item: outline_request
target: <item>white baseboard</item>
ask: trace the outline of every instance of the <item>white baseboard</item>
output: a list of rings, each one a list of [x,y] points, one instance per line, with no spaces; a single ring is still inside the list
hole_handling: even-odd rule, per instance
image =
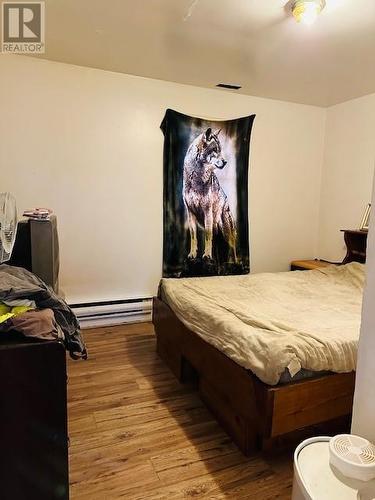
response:
[[[93,328],[140,322],[148,322],[152,320],[152,298],[142,298],[140,299],[128,299],[113,301],[92,303],[76,304],[71,305],[72,310],[76,315],[80,323],[81,329]]]

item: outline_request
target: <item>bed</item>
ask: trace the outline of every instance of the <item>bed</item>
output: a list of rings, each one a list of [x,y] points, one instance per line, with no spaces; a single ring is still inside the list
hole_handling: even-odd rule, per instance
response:
[[[276,438],[302,428],[327,421],[350,414],[354,390],[355,368],[360,325],[362,295],[364,280],[364,265],[354,262],[343,266],[331,266],[311,271],[302,271],[207,278],[169,279],[161,281],[158,297],[154,299],[153,316],[159,354],[181,382],[195,382],[203,400],[245,455],[257,449],[266,447]]]

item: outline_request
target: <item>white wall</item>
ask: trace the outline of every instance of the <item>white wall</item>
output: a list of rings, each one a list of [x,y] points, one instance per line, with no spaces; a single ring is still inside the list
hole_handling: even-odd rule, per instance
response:
[[[366,267],[367,279],[364,296],[362,316],[362,321],[358,356],[356,378],[356,384],[353,409],[352,433],[362,436],[375,443],[375,394],[374,371],[375,345],[375,311],[374,307],[375,299],[375,217],[371,217],[370,228],[367,252],[367,263]],[[375,181],[371,205],[375,207]]]
[[[15,193],[20,211],[26,208],[43,205],[53,208],[58,217],[61,249],[61,282],[69,300],[74,301],[149,296],[155,294],[161,272],[162,256],[162,163],[163,137],[159,127],[167,107],[172,108],[191,115],[225,119],[257,113],[252,138],[249,199],[250,205],[251,263],[253,271],[287,270],[291,259],[315,257],[318,229],[318,206],[326,113],[324,109],[147,79],[24,57],[1,55],[0,60],[0,188]]]
[[[358,228],[365,208],[371,199],[375,159],[375,94],[330,107],[327,111],[325,149],[322,177],[318,248],[320,257],[330,260],[341,260],[345,254],[345,247],[340,229],[346,228],[353,229]],[[375,442],[375,392],[374,375],[375,331],[375,311],[373,306],[375,299],[375,217],[371,217],[367,255],[367,283],[364,296],[362,322],[357,365],[355,399],[354,398],[352,432]],[[375,208],[375,189],[371,201]]]
[[[321,258],[334,261],[341,261],[345,254],[345,247],[340,229],[358,229],[366,206],[371,200],[371,193],[375,159],[375,93],[368,96],[346,102],[332,107],[327,110],[325,149],[321,192],[318,253]]]

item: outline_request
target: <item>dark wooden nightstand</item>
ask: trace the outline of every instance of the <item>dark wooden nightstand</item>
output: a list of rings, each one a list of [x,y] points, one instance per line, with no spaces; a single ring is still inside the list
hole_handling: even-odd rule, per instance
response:
[[[367,238],[368,232],[359,230],[341,230],[344,234],[344,238],[347,249],[347,253],[342,263],[332,263],[322,260],[317,259],[311,260],[296,260],[291,262],[291,271],[300,270],[312,270],[334,264],[337,265],[353,262],[366,263],[366,256]]]
[[[359,230],[341,230],[344,234],[344,238],[347,249],[347,253],[343,261],[343,265],[353,261],[364,263],[366,262],[366,256],[367,238],[368,232]]]
[[[291,271],[302,270],[311,270],[319,268],[326,267],[333,264],[322,260],[317,259],[313,260],[296,260],[291,262]]]

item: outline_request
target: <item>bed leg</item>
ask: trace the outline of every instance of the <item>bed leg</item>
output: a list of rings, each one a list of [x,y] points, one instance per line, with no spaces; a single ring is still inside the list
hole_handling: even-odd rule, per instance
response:
[[[161,342],[159,338],[157,340],[157,352],[159,356],[166,364],[170,369],[181,384],[183,382],[182,363],[182,357],[180,353],[171,348],[167,343]]]
[[[236,410],[230,406],[229,402],[224,395],[219,393],[206,379],[202,378],[199,381],[199,393],[202,400],[221,425],[231,437],[245,456],[250,456],[260,450],[260,441],[257,420],[249,417]]]

